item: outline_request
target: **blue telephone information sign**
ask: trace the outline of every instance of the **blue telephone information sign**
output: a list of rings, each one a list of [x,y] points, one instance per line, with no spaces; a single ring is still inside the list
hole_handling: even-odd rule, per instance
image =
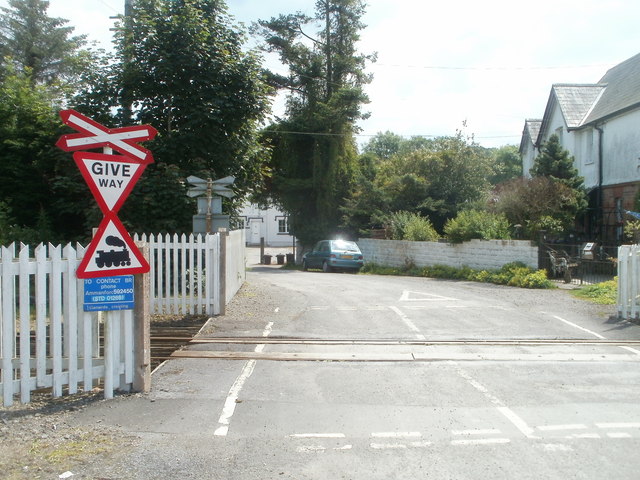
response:
[[[93,278],[84,280],[84,311],[102,311],[125,310],[134,309],[134,279],[133,275]]]

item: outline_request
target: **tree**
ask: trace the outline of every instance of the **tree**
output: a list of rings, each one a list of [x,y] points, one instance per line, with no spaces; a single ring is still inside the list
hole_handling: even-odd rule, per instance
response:
[[[519,225],[524,236],[531,239],[537,238],[538,230],[546,230],[553,234],[569,229],[574,225],[575,214],[582,197],[580,192],[569,187],[563,183],[554,180],[550,177],[541,176],[529,179],[525,178],[514,179],[498,186],[493,193],[489,209],[495,212],[504,214],[512,225]]]
[[[259,58],[255,52],[244,50],[245,32],[233,23],[222,0],[139,0],[134,3],[130,16],[119,23],[116,35],[116,63],[107,67],[80,100],[79,108],[95,114],[97,118],[116,126],[138,122],[152,124],[160,134],[147,146],[153,151],[156,162],[148,167],[122,212],[123,220],[136,230],[189,230],[194,207],[186,196],[184,178],[190,175],[215,178],[235,176],[236,202],[262,182],[265,176],[264,165],[267,151],[259,142],[258,131],[268,112],[270,89],[264,81]],[[109,119],[112,109],[118,109],[117,117]]]
[[[82,73],[95,58],[88,50],[83,48],[86,44],[86,36],[73,36],[74,27],[67,26],[68,20],[47,16],[49,0],[8,0],[9,8],[1,7],[0,26],[0,63],[6,72],[7,65],[13,65],[17,72],[28,73],[32,84],[42,84],[63,86],[75,85]]]
[[[578,176],[578,172],[574,166],[574,157],[569,155],[569,152],[561,146],[558,136],[554,134],[550,136],[547,142],[545,142],[539,155],[535,158],[533,167],[530,170],[530,174],[535,177],[546,176],[558,181],[576,190],[584,189],[583,185],[584,181],[583,177]]]
[[[0,160],[0,200],[12,214],[12,221],[17,229],[24,234],[22,241],[51,241],[79,239],[83,237],[84,215],[84,205],[91,205],[90,196],[72,160],[54,144],[62,133],[62,126],[56,111],[60,108],[56,94],[43,85],[34,85],[28,74],[14,72],[11,65],[7,74],[0,82]],[[64,183],[70,188],[57,188]]]
[[[570,227],[565,220],[567,217],[571,217],[575,222],[576,217],[584,213],[588,205],[587,196],[584,187],[584,181],[583,177],[579,176],[577,170],[574,166],[574,157],[570,156],[568,151],[561,147],[558,135],[551,135],[548,140],[543,146],[539,155],[535,158],[533,167],[531,168],[530,172],[533,177],[546,177],[571,189],[573,193],[571,201],[564,202],[562,207],[558,213],[560,221],[566,230]]]
[[[523,175],[522,168],[522,160],[519,154],[518,148],[514,145],[506,145],[494,150],[493,149],[494,161],[494,172],[490,179],[491,184],[496,185],[512,179],[520,177]]]
[[[357,154],[354,138],[355,122],[364,117],[361,106],[368,101],[362,86],[371,80],[364,72],[365,62],[371,58],[357,53],[356,48],[360,30],[365,27],[360,20],[365,11],[362,0],[317,0],[314,18],[301,14],[281,15],[268,21],[260,21],[255,30],[265,38],[265,50],[279,54],[281,60],[289,69],[289,76],[270,75],[274,87],[288,90],[286,118],[264,132],[274,148],[272,159],[273,177],[270,193],[288,213],[293,232],[303,245],[310,245],[316,240],[336,233],[341,219],[340,210],[344,198],[351,194],[357,169]],[[315,38],[305,30],[316,21],[321,27]]]

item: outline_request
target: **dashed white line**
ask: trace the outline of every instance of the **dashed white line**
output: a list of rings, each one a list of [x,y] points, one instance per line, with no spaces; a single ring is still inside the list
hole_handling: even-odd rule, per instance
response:
[[[629,433],[625,432],[609,432],[605,435],[610,438],[632,438],[632,437]]]
[[[299,434],[291,434],[290,437],[293,438],[345,438],[345,434],[341,433],[301,433]]]
[[[396,443],[372,443],[371,442],[370,447],[374,449],[406,449],[407,445],[406,444]]]
[[[607,429],[608,428],[616,429],[625,428],[640,428],[640,422],[611,422],[607,423],[596,423],[595,425],[599,428]]]
[[[551,431],[568,430],[572,430],[587,429],[587,426],[583,424],[566,424],[564,425],[543,425],[536,427],[538,429],[542,431]]]
[[[483,439],[470,439],[452,440],[450,445],[478,445],[497,444],[501,444],[510,443],[510,439],[506,438],[487,438]]]
[[[411,438],[420,437],[423,435],[419,432],[372,432],[370,437],[377,438]]]
[[[471,429],[467,430],[452,430],[452,434],[455,435],[465,436],[468,435],[483,435],[498,434],[502,432],[498,429]]]

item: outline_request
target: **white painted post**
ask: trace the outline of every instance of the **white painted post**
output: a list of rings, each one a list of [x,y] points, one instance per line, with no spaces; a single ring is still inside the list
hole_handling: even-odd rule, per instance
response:
[[[31,353],[30,342],[30,297],[29,248],[25,245],[21,245],[19,256],[19,277],[20,341],[20,401],[24,404],[30,401]]]
[[[62,271],[62,260],[61,247],[49,244],[49,250],[51,261],[50,292],[50,337],[53,367],[52,372],[53,384],[52,395],[55,397],[61,397],[63,392],[62,371],[63,364],[62,357]]]
[[[14,373],[13,368],[13,357],[15,337],[14,310],[13,266],[14,250],[14,243],[7,247],[1,247],[2,297],[0,300],[2,303],[2,312],[0,315],[1,324],[2,372],[1,384],[2,382],[3,405],[7,407],[13,404],[14,387],[13,382]]]

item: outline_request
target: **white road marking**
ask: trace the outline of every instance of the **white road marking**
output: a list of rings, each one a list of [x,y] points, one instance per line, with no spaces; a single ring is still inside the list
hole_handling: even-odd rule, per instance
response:
[[[543,444],[543,447],[545,451],[573,451],[573,449],[571,446],[563,444]]]
[[[293,438],[345,438],[345,434],[341,433],[302,433],[300,434],[291,434],[290,437]]]
[[[230,420],[234,413],[239,395],[246,381],[252,374],[257,360],[252,359],[247,361],[243,367],[239,376],[237,377],[228,394],[224,404],[223,409],[218,421],[219,427],[214,431],[214,435],[219,436],[227,436]],[[273,322],[269,322],[265,327],[262,336],[266,337],[272,332]],[[255,347],[255,352],[262,352],[265,346],[263,343]]]
[[[522,433],[528,438],[537,438],[533,435],[534,429],[528,426],[526,422],[508,407],[498,398],[489,392],[488,389],[481,384],[454,362],[452,362],[456,369],[458,374],[479,391],[492,403],[496,405],[497,410],[503,415]]]
[[[374,449],[406,449],[407,445],[406,444],[394,443],[383,443],[385,444],[377,443],[372,443],[371,442],[370,447]]]
[[[626,432],[609,432],[605,435],[610,438],[632,438],[631,434],[630,434]]]
[[[317,452],[321,452],[326,450],[326,447],[318,445],[319,446],[311,445],[309,446],[299,446],[295,449],[300,453]]]
[[[404,290],[399,300],[400,301],[410,302],[421,301],[458,301],[458,299],[433,294],[429,293],[419,292]]]
[[[483,435],[498,434],[502,432],[498,429],[472,429],[468,430],[452,430],[452,435],[464,435],[462,436],[471,435]]]
[[[421,340],[425,340],[426,338],[420,331],[416,325],[397,307],[393,306],[388,307],[397,314],[402,320],[412,331],[416,333],[417,339]]]
[[[605,337],[599,334],[576,324],[553,314],[553,318],[555,318],[573,327],[588,333],[600,339],[606,339]]]
[[[575,434],[567,436],[566,438],[589,439],[600,439],[601,437],[599,434],[595,433],[584,433],[582,434]]]
[[[620,348],[621,348],[636,354],[636,355],[640,355],[640,350],[638,350],[628,346],[620,346]]]
[[[476,445],[497,444],[501,444],[510,443],[510,439],[506,438],[488,438],[486,439],[474,439],[454,440],[450,441],[451,445]]]
[[[528,438],[536,438],[533,434],[534,430],[526,424],[526,422],[508,407],[504,406],[505,407],[497,407],[498,411],[499,411],[508,419],[513,423],[515,427],[519,430]]]
[[[230,420],[234,413],[237,403],[238,396],[246,381],[252,374],[257,360],[248,360],[245,364],[240,374],[232,386],[229,392],[224,405],[222,413],[218,421],[219,427],[215,430],[214,435],[219,436],[227,436]]]
[[[335,447],[332,449],[337,450],[351,450],[353,447],[353,445],[348,444],[341,447]]]
[[[434,444],[430,441],[417,441],[415,442],[411,442],[408,444],[412,447],[417,448],[421,448],[428,447]]]
[[[411,438],[420,437],[423,435],[419,432],[372,432],[370,437],[377,438]]]
[[[587,429],[587,426],[583,424],[567,424],[563,425],[543,425],[536,427],[538,429],[542,431],[549,431],[570,430]]]
[[[612,423],[596,423],[595,425],[599,428],[604,428],[602,429],[610,428],[614,429],[629,428],[640,428],[640,422],[614,422]]]

